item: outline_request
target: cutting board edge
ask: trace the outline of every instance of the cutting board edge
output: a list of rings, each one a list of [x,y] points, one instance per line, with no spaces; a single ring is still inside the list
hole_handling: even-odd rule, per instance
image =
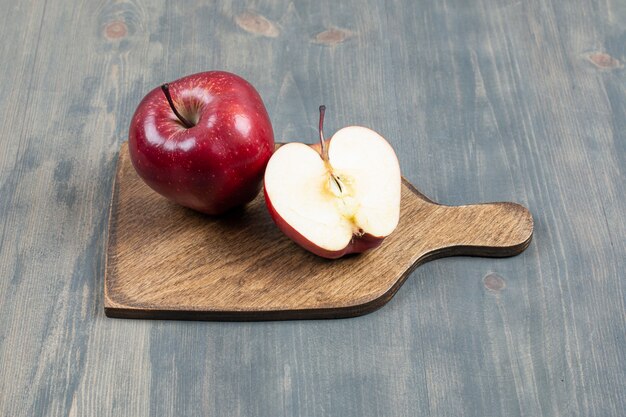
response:
[[[125,305],[112,300],[105,288],[104,310],[107,317],[115,318],[144,319],[192,320],[207,321],[268,321],[314,319],[332,319],[356,317],[374,312],[389,302],[408,277],[420,263],[416,263],[387,291],[381,295],[377,295],[366,301],[351,305],[332,307],[294,309],[246,310],[213,310],[203,309],[193,310],[186,306],[176,309],[153,308],[142,306]]]

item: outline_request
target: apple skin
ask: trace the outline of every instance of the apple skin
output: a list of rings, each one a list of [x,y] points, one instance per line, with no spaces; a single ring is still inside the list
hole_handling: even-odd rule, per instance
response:
[[[321,248],[310,241],[297,231],[282,218],[274,208],[266,191],[264,188],[264,197],[268,211],[272,219],[277,226],[286,236],[305,249],[321,257],[329,259],[336,259],[352,253],[361,253],[380,246],[386,236],[376,236],[366,233],[360,236],[354,236],[349,243],[344,249],[336,251],[331,251]],[[309,145],[309,146],[319,153],[321,152],[321,145],[318,143]],[[327,148],[332,138],[325,141]]]
[[[270,120],[261,98],[252,85],[237,75],[221,71],[210,71],[187,76],[168,84],[176,108],[185,118],[194,123],[194,127],[186,128],[176,117],[160,87],[149,92],[140,103],[132,119],[129,131],[129,148],[132,163],[138,174],[154,191],[181,205],[211,215],[217,215],[253,200],[260,190],[265,168],[274,150],[274,138]]]

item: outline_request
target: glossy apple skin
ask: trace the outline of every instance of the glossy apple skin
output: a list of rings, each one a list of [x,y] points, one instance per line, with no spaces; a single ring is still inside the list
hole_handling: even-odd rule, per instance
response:
[[[185,128],[172,111],[164,94],[160,87],[149,92],[140,103],[132,119],[129,131],[129,148],[132,163],[139,176],[156,192],[179,204],[210,215],[217,215],[251,201],[260,191],[264,170],[274,150],[273,132],[270,120],[261,98],[252,85],[242,78],[234,74],[220,71],[211,71],[191,75],[169,83],[169,89],[176,108],[186,118],[196,124],[190,128]]]
[[[361,253],[380,246],[385,237],[374,236],[366,233],[360,236],[354,236],[349,243],[344,249],[336,251],[330,251],[322,248],[316,245],[307,239],[284,220],[274,208],[265,189],[264,190],[264,196],[267,208],[273,221],[282,232],[296,243],[305,249],[321,257],[332,259],[336,259],[352,253]],[[321,153],[321,147],[319,143],[310,145],[316,152]],[[331,138],[325,141],[327,147],[329,146]]]

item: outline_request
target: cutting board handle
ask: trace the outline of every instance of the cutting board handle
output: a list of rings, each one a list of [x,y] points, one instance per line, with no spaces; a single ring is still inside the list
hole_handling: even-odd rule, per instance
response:
[[[424,253],[431,256],[436,257],[462,255],[498,257],[512,256],[522,252],[530,243],[533,232],[533,219],[528,209],[518,204],[506,202],[458,206],[432,205],[433,213],[427,218],[434,235]]]

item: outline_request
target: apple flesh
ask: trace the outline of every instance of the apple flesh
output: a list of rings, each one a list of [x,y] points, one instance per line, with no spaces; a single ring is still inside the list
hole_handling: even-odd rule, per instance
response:
[[[251,201],[260,191],[265,167],[274,150],[273,132],[270,120],[261,98],[252,85],[242,78],[234,74],[220,71],[209,71],[188,76],[154,89],[140,103],[132,119],[129,132],[129,148],[132,163],[140,177],[155,191],[178,204],[212,215],[216,215]]]
[[[352,126],[339,130],[329,141],[324,143],[320,152],[313,147],[299,143],[290,143],[279,148],[271,158],[265,171],[264,184],[265,201],[272,219],[287,236],[306,249],[324,258],[338,258],[350,253],[358,253],[378,246],[397,226],[400,214],[401,178],[398,160],[393,149],[384,138],[374,131],[364,127]]]

